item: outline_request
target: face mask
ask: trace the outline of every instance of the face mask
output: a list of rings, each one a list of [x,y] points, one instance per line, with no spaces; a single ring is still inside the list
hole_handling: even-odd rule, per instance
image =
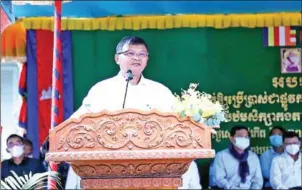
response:
[[[278,135],[273,135],[269,137],[271,145],[275,147],[278,147],[282,146],[283,142],[282,136]]]
[[[286,148],[286,152],[292,155],[294,155],[299,152],[300,146],[296,144],[290,144],[292,145],[287,145]]]
[[[245,150],[248,146],[249,148],[250,143],[250,139],[249,138],[241,137],[235,137],[235,143],[234,145],[238,148],[242,150]]]
[[[26,157],[30,158],[33,158],[33,155],[31,154]]]
[[[10,150],[10,153],[12,157],[20,157],[24,152],[24,146],[23,145],[19,146],[15,146],[17,145],[13,146]]]

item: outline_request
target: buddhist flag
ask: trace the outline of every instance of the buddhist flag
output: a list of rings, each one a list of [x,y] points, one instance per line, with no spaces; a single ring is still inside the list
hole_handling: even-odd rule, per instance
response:
[[[282,26],[280,27],[272,27],[264,28],[263,34],[264,36],[264,46],[276,47],[277,46],[296,46],[296,30],[291,29],[291,27],[289,26]]]

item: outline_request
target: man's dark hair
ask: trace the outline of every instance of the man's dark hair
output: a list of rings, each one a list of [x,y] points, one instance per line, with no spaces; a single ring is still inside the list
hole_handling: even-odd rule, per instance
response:
[[[270,136],[271,136],[273,132],[273,130],[277,129],[281,131],[283,135],[287,132],[286,131],[283,127],[279,126],[275,126],[270,130],[269,135]]]
[[[122,39],[117,45],[116,48],[116,54],[121,53],[124,46],[124,45],[128,44],[126,45],[144,45],[148,51],[148,47],[146,43],[142,38],[135,36],[127,36],[123,38]]]
[[[13,134],[11,135],[7,138],[6,143],[8,144],[9,139],[14,138],[19,138],[22,142],[23,143],[24,143],[24,139],[20,136],[16,134]]]
[[[290,138],[297,137],[300,142],[301,140],[301,139],[297,133],[292,131],[289,131],[283,134],[283,142],[284,142],[286,138]]]
[[[24,145],[28,145],[33,148],[33,146],[32,142],[28,139],[24,139],[23,141]]]
[[[230,136],[232,136],[233,137],[236,133],[236,131],[244,129],[247,131],[249,136],[250,136],[250,135],[249,131],[247,127],[242,125],[236,125],[238,126],[234,126],[231,130],[230,132]]]

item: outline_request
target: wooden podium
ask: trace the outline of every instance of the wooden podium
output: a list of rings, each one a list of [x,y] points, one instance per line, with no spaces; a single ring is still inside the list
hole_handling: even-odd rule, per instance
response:
[[[46,160],[57,162],[65,161],[71,164],[72,168],[81,178],[81,187],[85,189],[176,189],[182,185],[181,175],[186,172],[192,160],[199,158],[211,158],[215,156],[215,151],[211,149],[211,129],[205,125],[197,123],[188,118],[184,119],[179,118],[176,114],[170,113],[161,113],[155,110],[148,112],[143,112],[139,110],[127,109],[116,112],[103,112],[83,115],[80,119],[69,119],[50,131],[50,148],[49,152],[46,156]]]

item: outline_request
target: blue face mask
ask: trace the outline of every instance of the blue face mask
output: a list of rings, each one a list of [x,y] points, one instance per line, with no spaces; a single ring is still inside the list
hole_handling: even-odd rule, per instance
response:
[[[271,145],[275,147],[278,147],[282,146],[283,142],[282,136],[278,135],[273,135],[269,137]]]

